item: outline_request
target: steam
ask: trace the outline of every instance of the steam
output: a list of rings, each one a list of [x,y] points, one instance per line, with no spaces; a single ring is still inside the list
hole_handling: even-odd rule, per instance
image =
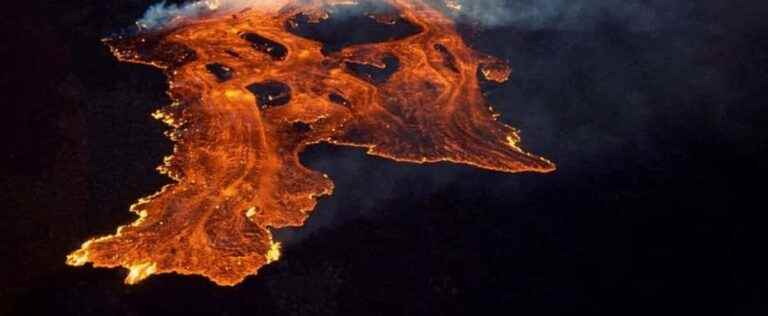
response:
[[[671,12],[675,4],[661,1],[619,0],[444,0],[449,8],[455,7],[449,3],[458,3],[460,10],[456,11],[457,17],[460,21],[489,27],[506,26],[529,30],[547,29],[570,30],[585,30],[593,28],[603,18],[610,18],[623,24],[636,31],[652,31],[661,24],[663,16],[662,12]]]
[[[137,25],[142,29],[155,30],[178,25],[186,21],[195,19],[209,14],[230,12],[247,8],[276,6],[283,1],[265,0],[196,0],[181,5],[173,4],[167,4],[165,0],[149,7],[142,18],[137,21]]]
[[[218,1],[214,0],[207,0],[196,2],[188,3],[181,6],[174,4],[167,5],[165,1],[152,5],[148,8],[143,17],[137,21],[137,25],[144,29],[158,29],[176,23],[181,17],[195,18],[205,13],[216,9],[218,5]]]
[[[673,12],[676,4],[659,0],[642,1],[638,0],[430,0],[444,7],[460,22],[490,27],[509,26],[521,29],[558,29],[581,30],[590,29],[603,17],[610,17],[627,25],[630,29],[638,31],[652,31],[661,24],[663,16],[662,12]],[[195,0],[181,5],[168,4],[164,1],[150,6],[141,19],[137,23],[141,29],[154,30],[172,26],[210,14],[229,12],[250,8],[278,7],[288,1],[282,0]]]

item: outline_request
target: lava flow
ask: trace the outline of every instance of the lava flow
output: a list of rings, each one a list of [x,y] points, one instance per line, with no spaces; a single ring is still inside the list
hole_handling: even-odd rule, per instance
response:
[[[134,223],[118,228],[116,234],[90,240],[66,258],[69,265],[82,265],[91,261],[95,267],[123,267],[130,270],[126,283],[135,283],[155,273],[201,274],[219,285],[235,285],[264,265],[279,258],[280,250],[269,229],[302,225],[315,206],[317,197],[332,194],[333,184],[326,175],[301,166],[298,155],[309,145],[322,142],[366,148],[369,154],[405,162],[418,163],[448,161],[504,172],[547,172],[555,169],[553,163],[522,151],[516,130],[496,120],[496,115],[483,98],[479,80],[505,82],[511,71],[503,62],[468,48],[449,17],[421,0],[383,0],[394,10],[367,16],[385,27],[407,22],[416,30],[406,35],[330,48],[300,31],[302,26],[321,23],[332,16],[332,6],[351,5],[349,0],[284,0],[235,12],[195,17],[166,30],[141,32],[131,37],[104,40],[120,61],[155,65],[168,75],[173,102],[153,115],[173,127],[168,134],[176,146],[159,170],[176,181],[154,195],[141,199],[130,208],[140,217]]]

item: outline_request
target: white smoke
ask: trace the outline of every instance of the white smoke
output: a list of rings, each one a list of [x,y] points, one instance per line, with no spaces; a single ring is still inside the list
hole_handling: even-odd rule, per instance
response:
[[[211,14],[222,14],[237,11],[248,8],[278,8],[287,1],[284,0],[194,0],[181,5],[172,4],[168,4],[164,1],[150,6],[144,14],[142,18],[137,21],[137,25],[142,29],[151,30],[156,30],[168,27],[176,26],[182,23]]]
[[[165,1],[152,5],[148,8],[143,17],[137,21],[137,25],[143,29],[157,29],[177,23],[182,18],[193,18],[216,9],[218,5],[218,0],[212,0],[208,1],[203,1],[187,3],[181,6],[174,4],[167,5]]]
[[[490,27],[501,26],[510,26],[522,29],[534,30],[538,29],[583,30],[591,28],[602,19],[607,18],[617,21],[635,31],[652,31],[664,22],[664,12],[671,12],[680,6],[673,1],[651,0],[446,0],[446,2],[459,3],[461,8],[456,17],[461,21]]]
[[[638,31],[650,31],[659,25],[663,16],[660,12],[668,12],[675,9],[674,3],[660,0],[430,0],[443,4],[459,21],[488,27],[509,26],[524,29],[584,29],[592,27],[601,16],[609,16]],[[168,4],[164,1],[149,7],[142,18],[137,23],[141,29],[154,30],[172,26],[210,14],[225,13],[250,8],[259,8],[276,9],[290,1],[286,0],[194,0],[182,5]]]

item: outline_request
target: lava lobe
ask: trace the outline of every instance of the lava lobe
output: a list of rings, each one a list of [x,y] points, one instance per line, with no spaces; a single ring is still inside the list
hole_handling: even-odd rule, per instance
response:
[[[334,186],[328,176],[301,166],[298,156],[308,145],[322,142],[366,148],[369,154],[404,162],[421,163],[447,161],[503,172],[546,172],[554,170],[554,163],[521,150],[516,130],[496,120],[480,89],[478,74],[501,83],[511,74],[507,64],[468,48],[447,16],[420,0],[387,0],[385,12],[367,12],[362,21],[401,32],[394,36],[373,35],[374,40],[321,41],[335,25],[333,13],[350,2],[338,0],[279,1],[281,9],[255,7],[234,13],[205,16],[164,31],[144,32],[132,37],[104,40],[119,60],[161,67],[171,83],[169,94],[176,101],[153,114],[173,128],[168,134],[175,143],[174,151],[158,169],[177,181],[130,207],[140,218],[133,223],[119,228],[115,234],[87,241],[67,258],[70,265],[82,265],[91,261],[95,267],[124,267],[130,270],[126,283],[135,283],[154,273],[201,274],[219,285],[235,285],[279,256],[279,246],[268,229],[303,225],[319,197],[331,194]]]

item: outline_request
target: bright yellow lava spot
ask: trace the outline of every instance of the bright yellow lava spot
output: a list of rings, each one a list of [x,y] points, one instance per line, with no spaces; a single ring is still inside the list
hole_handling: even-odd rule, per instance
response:
[[[513,136],[507,136],[507,141],[510,147],[520,150],[519,149],[519,147],[517,145],[519,141],[519,139]]]
[[[236,100],[241,99],[244,97],[244,93],[240,90],[236,89],[227,89],[224,94],[225,94],[226,97],[231,100]]]
[[[130,225],[134,226],[138,226],[142,224],[145,220],[147,218],[148,214],[146,210],[142,210],[137,212],[137,213],[139,216],[139,217],[135,222]]]
[[[252,207],[248,209],[246,213],[246,217],[250,218],[256,215],[256,208],[254,207]]]
[[[67,256],[66,264],[73,266],[82,266],[88,262],[87,244],[91,242],[89,241],[82,246],[82,248],[74,252]]]
[[[271,241],[270,246],[270,248],[266,255],[267,263],[270,263],[279,260],[281,253],[281,244],[278,242]]]
[[[125,284],[135,284],[146,278],[156,272],[156,264],[153,262],[147,262],[135,264],[129,267],[129,273],[125,280]]]
[[[161,121],[171,126],[178,126],[177,122],[173,117],[168,115],[162,111],[159,110],[152,113],[151,116],[156,119]]]

